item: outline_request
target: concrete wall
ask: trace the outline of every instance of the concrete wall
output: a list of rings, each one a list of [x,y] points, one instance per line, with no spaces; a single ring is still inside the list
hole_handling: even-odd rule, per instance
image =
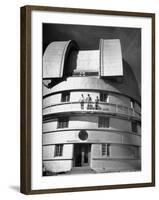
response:
[[[122,83],[118,83],[114,81],[109,80],[106,78],[101,78],[93,76],[86,76],[80,77],[82,76],[74,77],[68,77],[66,80],[62,81],[53,87],[49,89],[43,90],[44,91],[43,93],[44,97],[45,95],[54,93],[59,92],[75,90],[78,91],[83,89],[88,91],[92,90],[101,91],[108,91],[111,93],[117,93],[123,95],[129,96],[129,97],[133,98],[139,102],[141,101],[136,80],[135,80],[131,70],[128,65],[127,67],[126,65],[125,69],[127,72],[125,73],[128,73],[128,76],[125,76]]]
[[[141,168],[140,153],[140,149],[137,150],[137,154],[136,156],[133,149],[137,147],[125,145],[120,145],[110,144],[110,157],[104,156],[102,156],[101,148],[101,144],[92,144],[91,151],[91,165],[90,165],[92,169],[98,172],[105,172],[114,171],[112,172],[119,171],[125,171],[140,170]]]
[[[57,173],[60,172],[66,172],[71,170],[72,166],[72,160],[58,160],[54,161],[43,161],[43,164],[46,171]]]
[[[43,165],[45,169],[46,170],[52,172],[63,172],[70,171],[72,167],[73,149],[73,144],[65,144],[63,147],[63,152],[62,156],[57,157],[53,156],[55,155],[55,145],[43,146]]]
[[[99,93],[97,92],[93,92],[87,91],[89,92],[83,91],[73,91],[75,92],[71,92],[70,97],[70,101],[79,101],[81,97],[81,94],[83,94],[85,99],[86,99],[89,93],[92,99],[92,101],[95,101],[96,96],[100,97],[99,96]]]
[[[91,149],[91,156],[90,167],[94,170],[98,172],[119,171],[139,170],[141,166],[140,167],[141,164],[139,159],[140,155],[140,151],[139,148],[136,154],[134,147],[135,148],[137,147],[130,145],[124,145],[110,144],[110,155],[108,158],[106,155],[102,156],[102,144],[92,144]],[[45,170],[56,173],[61,172],[66,172],[71,170],[73,166],[73,144],[65,144],[63,147],[63,155],[59,157],[55,157],[54,154],[55,145],[43,146],[43,165],[45,169]]]
[[[91,168],[96,171],[99,172],[111,172],[128,171],[141,170],[141,160],[138,159],[134,160],[118,159],[120,160],[104,160],[96,159],[98,160],[93,160],[91,164]]]
[[[96,115],[93,116],[89,115],[82,115],[84,116],[78,115],[80,116],[70,116],[69,121],[69,127],[67,128],[68,130],[71,129],[98,129],[98,116]],[[131,121],[127,120],[125,120],[113,117],[110,117],[110,127],[105,129],[121,131],[126,131],[130,132],[132,131],[131,126]],[[54,131],[59,130],[61,129],[57,129],[57,120],[56,118],[51,121],[52,122],[43,123],[43,132]],[[140,134],[141,130],[141,128],[139,124],[138,125],[138,132],[136,133]]]
[[[103,103],[99,103],[99,107],[98,110],[93,109],[90,111],[87,110],[87,102],[84,106],[83,114],[81,116],[81,106],[79,101],[83,93],[85,100],[89,93],[94,103],[96,96],[100,97],[100,92],[87,91],[77,91],[70,91],[70,103],[65,103],[61,103],[61,97],[62,93],[53,94],[43,100],[43,107],[49,107],[43,110],[43,115],[55,113],[57,117],[58,113],[59,113],[69,117],[68,127],[64,129],[57,129],[58,118],[54,118],[48,122],[43,123],[43,141],[42,139],[43,147],[43,164],[46,170],[56,173],[70,171],[73,166],[73,145],[76,143],[86,143],[91,144],[91,150],[90,167],[98,172],[121,171],[138,170],[142,166],[139,159],[141,155],[141,134],[140,136],[141,129],[140,124],[137,125],[138,133],[136,134],[132,133],[131,120],[126,116],[133,116],[133,109],[126,109],[131,107],[131,99],[125,96],[111,92],[108,92],[108,104]],[[98,122],[100,115],[109,117],[109,128],[98,128]],[[58,157],[54,157],[55,144],[63,144],[63,155]],[[102,155],[102,143],[110,143],[110,156]],[[84,141],[80,139],[79,135],[80,129],[85,129],[89,137]],[[81,79],[86,81],[85,86],[91,89],[94,82],[89,82],[90,79]],[[141,110],[139,105],[135,101],[134,106],[135,110],[140,113]],[[109,116],[110,113],[118,115],[119,116]],[[140,115],[135,115],[136,119],[140,119]],[[72,111],[77,114],[71,116]],[[92,79],[92,81],[98,81],[97,79]],[[60,105],[51,106],[51,105],[58,104]],[[65,91],[68,89],[63,87]],[[77,103],[71,103],[72,102],[79,102]],[[70,88],[69,84],[67,88]],[[124,117],[125,115],[125,119],[121,119]]]
[[[57,129],[57,119],[56,118],[54,119],[52,120],[54,121],[42,123],[44,124],[42,125],[43,127],[43,132],[54,131]]]
[[[43,160],[54,159],[72,159],[73,155],[73,144],[64,144],[63,147],[63,152],[62,156],[58,157],[56,156],[55,158],[54,154],[55,156],[55,145],[53,144],[54,145],[44,146],[43,147]]]
[[[110,125],[111,129],[119,130],[126,131],[131,131],[131,122],[127,120],[124,120],[116,118],[110,118]]]
[[[116,104],[125,106],[130,108],[131,107],[130,98],[127,97],[119,94],[111,93],[108,92],[108,103]],[[93,102],[95,101],[96,96],[100,97],[100,92],[96,92],[88,91],[89,92],[83,91],[74,91],[70,92],[70,102],[78,102],[80,100],[81,96],[83,93],[85,100],[88,95],[89,93],[91,97]],[[57,104],[61,102],[61,94],[63,93],[59,93],[55,94],[51,94],[53,95],[47,97],[43,99],[43,107],[46,107],[52,105]],[[141,108],[140,108],[139,104],[135,103],[134,102],[134,107],[136,111],[141,112]]]
[[[43,99],[43,107],[46,107],[51,105],[56,104],[61,102],[61,93],[57,93],[59,94],[56,94],[49,96],[48,97]]]
[[[114,159],[118,158],[125,159],[137,159],[139,156],[139,147],[137,146],[130,145],[114,144],[110,144],[110,156],[108,157],[106,155],[102,155],[102,144],[92,144],[91,151],[92,155],[91,153],[91,158],[94,159],[100,158],[103,159],[107,159],[105,158],[109,159],[109,158]]]
[[[113,132],[103,131],[87,131],[88,135],[88,136],[87,140],[83,141],[79,138],[79,134],[80,130],[76,131],[71,131],[55,132],[51,133],[43,134],[43,145],[48,145],[66,143],[110,143],[125,144],[136,145],[140,146],[141,144],[141,137],[138,135],[123,133],[121,134]]]
[[[115,94],[112,93],[110,94],[109,95],[109,103],[116,104],[124,105],[125,106],[130,107],[131,106],[130,101],[131,100],[127,97],[120,95],[113,93]]]

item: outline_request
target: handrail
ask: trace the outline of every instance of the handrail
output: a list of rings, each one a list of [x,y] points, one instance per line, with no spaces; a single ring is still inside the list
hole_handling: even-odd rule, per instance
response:
[[[43,108],[44,109],[50,107],[58,106],[58,105],[73,104],[79,104],[82,102],[78,101],[71,101],[73,102],[69,101],[67,102],[62,102],[54,104],[52,104]],[[127,108],[129,107],[124,106],[121,104],[116,104],[110,103],[99,101],[99,104],[104,104],[109,105],[116,106],[116,105],[120,107],[120,106],[124,108],[124,107]],[[88,104],[89,103],[85,101],[84,104]],[[91,104],[95,104],[95,102],[90,102]],[[130,109],[132,109],[131,107]]]
[[[105,109],[100,108],[100,105],[105,105],[113,107],[116,110],[113,112],[118,113],[122,113],[123,111],[125,115],[125,113],[128,115],[135,116],[135,114],[139,115],[140,117],[141,115],[142,114],[133,109],[122,105],[120,104],[115,104],[104,102],[99,102],[98,105],[99,105],[98,109],[95,109],[95,102],[90,102],[91,107],[87,108],[84,108],[83,111],[89,110],[89,111],[93,110],[91,111],[96,110],[101,110],[101,111]],[[71,109],[73,104],[79,104],[80,106],[81,102],[77,101],[72,101],[74,102],[61,102],[56,104],[52,104],[43,108],[44,109],[45,109],[57,106],[65,105],[69,104],[71,105]],[[87,105],[88,103],[89,102],[84,102],[84,105]]]

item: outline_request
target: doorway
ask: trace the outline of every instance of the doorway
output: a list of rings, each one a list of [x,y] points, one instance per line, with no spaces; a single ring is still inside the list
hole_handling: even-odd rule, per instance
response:
[[[74,144],[74,166],[76,167],[80,167],[89,166],[90,162],[91,145],[92,144]]]

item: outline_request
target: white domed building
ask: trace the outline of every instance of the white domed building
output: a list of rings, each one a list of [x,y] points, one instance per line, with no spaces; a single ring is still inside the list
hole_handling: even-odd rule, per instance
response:
[[[49,44],[44,53],[43,58],[43,163],[44,175],[47,172],[54,174],[66,172],[70,173],[77,172],[96,172],[94,173],[107,172],[136,171],[141,169],[141,102],[139,90],[137,82],[131,68],[122,58],[120,39],[115,39],[107,40],[101,39],[99,43],[99,50],[79,50],[78,45],[75,41],[71,41],[53,42]]]

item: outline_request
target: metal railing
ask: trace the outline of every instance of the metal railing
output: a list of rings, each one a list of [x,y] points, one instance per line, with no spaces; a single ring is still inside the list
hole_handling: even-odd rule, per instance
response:
[[[54,104],[50,105],[43,108],[43,115],[45,115],[53,113],[68,112],[76,111],[87,112],[85,111],[92,112],[99,112],[104,113],[117,114],[129,116],[139,118],[139,119],[141,118],[141,114],[133,109],[122,105],[117,104],[113,104],[104,102],[100,102],[97,104],[94,102],[84,102],[83,104],[80,102],[60,102],[62,103]]]

